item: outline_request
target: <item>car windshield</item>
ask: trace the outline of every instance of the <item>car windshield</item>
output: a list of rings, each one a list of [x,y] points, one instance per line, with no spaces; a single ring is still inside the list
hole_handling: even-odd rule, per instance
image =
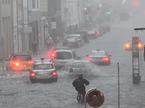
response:
[[[13,60],[17,60],[26,61],[32,60],[32,57],[29,55],[17,55],[13,57]]]
[[[72,55],[71,52],[56,52],[56,58],[54,59],[72,59]]]
[[[42,70],[53,69],[53,65],[51,64],[36,64],[33,66],[33,70]]]
[[[93,52],[92,51],[91,56],[106,56],[106,53],[104,52],[99,52],[95,51],[97,52]]]

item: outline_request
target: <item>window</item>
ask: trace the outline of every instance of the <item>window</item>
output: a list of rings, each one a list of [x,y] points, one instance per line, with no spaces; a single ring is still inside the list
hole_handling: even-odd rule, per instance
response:
[[[51,64],[38,64],[34,66],[33,69],[36,70],[42,70],[53,69],[53,65]]]
[[[32,0],[32,8],[36,8],[35,5],[35,0]]]
[[[13,57],[13,60],[17,60],[26,61],[32,60],[31,56],[29,55],[17,55]]]
[[[5,0],[2,0],[2,4],[6,3],[5,2]]]
[[[56,52],[56,59],[72,59],[72,54],[69,52]]]

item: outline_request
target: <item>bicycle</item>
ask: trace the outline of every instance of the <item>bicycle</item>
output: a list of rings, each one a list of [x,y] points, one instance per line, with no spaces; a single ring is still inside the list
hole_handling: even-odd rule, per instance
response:
[[[83,103],[84,102],[83,97],[83,95],[79,93],[77,96],[77,99],[78,103]]]

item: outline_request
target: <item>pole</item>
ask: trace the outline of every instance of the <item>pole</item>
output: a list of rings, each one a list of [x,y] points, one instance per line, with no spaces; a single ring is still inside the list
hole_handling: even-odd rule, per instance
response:
[[[5,61],[4,56],[4,46],[2,46],[3,55],[3,75],[4,73],[4,66],[5,62],[4,61]]]
[[[118,69],[118,108],[120,108],[120,85],[119,72],[119,63],[117,63]]]

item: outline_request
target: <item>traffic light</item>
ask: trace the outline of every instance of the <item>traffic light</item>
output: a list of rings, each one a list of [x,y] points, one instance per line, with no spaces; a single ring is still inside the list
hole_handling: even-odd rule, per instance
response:
[[[110,12],[106,12],[106,14],[110,14]]]
[[[87,8],[84,8],[84,12],[87,16],[88,12]]]
[[[137,6],[138,6],[138,1],[134,1],[134,5]]]
[[[84,11],[88,10],[86,9],[88,8],[84,8]]]

